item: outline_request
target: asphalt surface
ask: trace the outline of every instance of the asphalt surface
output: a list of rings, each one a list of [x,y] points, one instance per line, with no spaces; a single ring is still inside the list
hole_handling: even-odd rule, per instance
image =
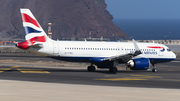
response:
[[[56,68],[47,67],[45,68],[30,67],[12,66],[0,66],[0,79],[3,80],[9,80],[30,81],[41,82],[52,83],[56,83],[73,84],[94,85],[112,86],[129,87],[135,87],[156,88],[168,88],[179,89],[180,87],[180,62],[177,58],[177,60],[167,63],[159,64],[157,65],[158,71],[158,73],[151,72],[151,70],[145,71],[138,71],[124,70],[120,70],[115,74],[113,74],[109,73],[107,69],[99,69],[95,72],[89,72],[84,68],[73,68],[69,69],[67,66],[67,69],[61,68],[62,67]],[[20,59],[25,58],[23,59],[31,60],[32,58],[36,58],[40,59],[44,61],[50,60],[43,57],[25,56],[13,56],[1,55],[1,59],[9,59],[7,58],[14,59]],[[53,60],[56,61],[58,60]]]

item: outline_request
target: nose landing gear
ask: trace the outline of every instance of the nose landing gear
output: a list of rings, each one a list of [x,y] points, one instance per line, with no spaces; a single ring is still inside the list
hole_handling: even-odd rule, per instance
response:
[[[156,64],[152,64],[153,68],[152,67],[152,72],[156,72],[154,73],[158,72],[157,67],[156,69]]]

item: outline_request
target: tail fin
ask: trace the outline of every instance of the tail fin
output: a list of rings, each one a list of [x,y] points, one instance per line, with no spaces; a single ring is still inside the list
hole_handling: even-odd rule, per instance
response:
[[[22,19],[23,25],[25,32],[25,36],[26,42],[25,42],[22,44],[19,43],[18,46],[19,47],[19,45],[25,45],[23,46],[26,50],[29,46],[35,45],[34,44],[37,42],[47,42],[45,41],[50,40],[49,38],[44,31],[38,22],[29,9],[20,9]],[[20,47],[20,49],[21,48],[23,47]]]

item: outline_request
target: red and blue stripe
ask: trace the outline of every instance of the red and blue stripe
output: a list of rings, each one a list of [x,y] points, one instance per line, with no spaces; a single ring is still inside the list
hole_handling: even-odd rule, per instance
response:
[[[147,46],[148,48],[161,49],[163,50],[159,50],[162,52],[166,50],[165,49],[164,47],[156,46]]]
[[[40,28],[40,26],[37,21],[28,15],[24,13],[21,13],[22,19],[23,17],[22,21],[24,22],[31,23],[37,27]]]
[[[39,31],[33,28],[29,27],[24,27],[25,33],[26,35],[32,33],[41,33],[43,31]]]

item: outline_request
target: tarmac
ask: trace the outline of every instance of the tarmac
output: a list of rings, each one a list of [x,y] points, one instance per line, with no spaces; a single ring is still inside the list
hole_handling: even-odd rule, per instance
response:
[[[95,72],[87,72],[86,67],[89,64],[70,63],[66,62],[58,61],[51,59],[37,56],[15,55],[1,55],[0,64],[0,101],[20,101],[24,100],[29,101],[50,101],[63,101],[61,100],[70,101],[95,101],[99,100],[104,101],[120,101],[118,100],[127,101],[175,101],[179,101],[180,97],[180,58],[172,62],[157,65],[159,73],[154,73],[150,70],[146,71],[129,71],[125,70],[125,65],[119,65],[117,74],[113,74],[109,73],[107,69],[99,69]],[[52,65],[55,63],[57,65]]]
[[[131,87],[124,87],[104,86],[90,85],[70,84],[53,83],[35,82],[26,81],[8,80],[0,80],[0,100],[3,101],[179,101],[180,97],[180,90],[178,89],[169,89],[151,88]]]

